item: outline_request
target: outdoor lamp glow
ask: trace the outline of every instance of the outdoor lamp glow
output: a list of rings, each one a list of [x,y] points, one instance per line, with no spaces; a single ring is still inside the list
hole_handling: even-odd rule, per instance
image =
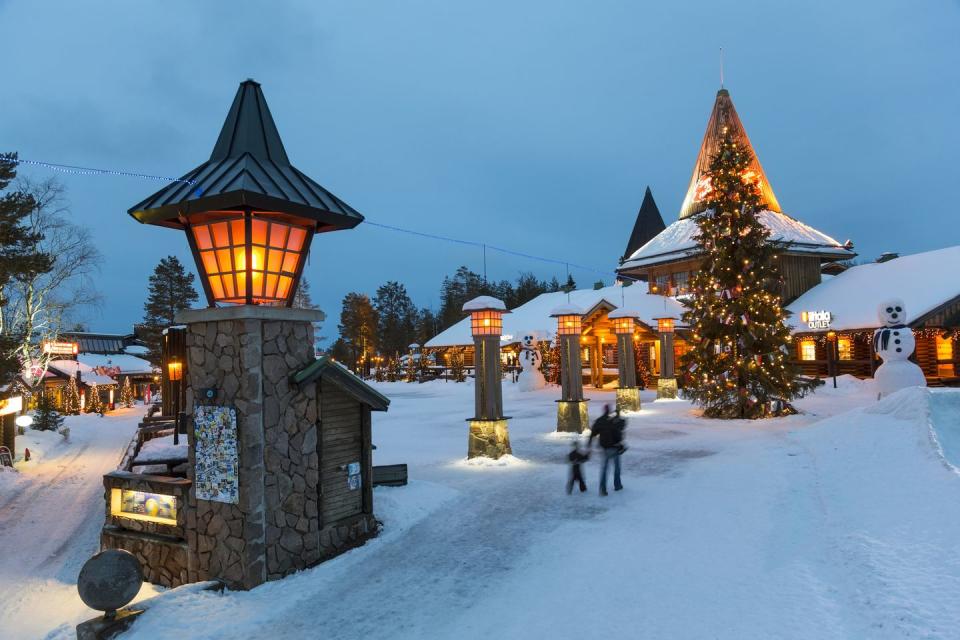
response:
[[[16,426],[25,428],[30,427],[33,423],[33,417],[29,415],[21,415],[16,418],[15,421]]]
[[[658,333],[673,333],[675,328],[675,317],[660,317],[656,318],[658,325]]]
[[[197,261],[197,267],[212,303],[289,305],[293,298],[313,232],[312,229],[287,222],[283,214],[254,212],[219,212],[206,214],[208,221],[190,224],[187,233]]]
[[[462,310],[469,313],[471,318],[471,332],[473,336],[500,336],[502,332],[502,315],[509,312],[502,301],[489,296],[479,296],[464,304]]]
[[[580,335],[582,331],[582,309],[573,305],[567,304],[556,308],[552,311],[551,316],[557,319],[557,335]]]
[[[177,381],[181,380],[182,376],[182,363],[177,360],[171,360],[168,364],[168,376],[171,381]]]

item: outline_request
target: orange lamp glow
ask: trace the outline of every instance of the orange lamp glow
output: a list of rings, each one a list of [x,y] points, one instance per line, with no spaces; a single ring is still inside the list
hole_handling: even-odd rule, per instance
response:
[[[471,312],[471,325],[472,335],[476,336],[489,335],[501,335],[502,331],[502,311],[489,309],[485,310],[480,310]]]
[[[675,328],[674,321],[675,319],[671,317],[666,317],[664,318],[657,318],[658,328],[658,333],[673,333]]]
[[[557,335],[579,335],[582,330],[582,322],[580,314],[571,314],[567,315],[557,315]]]
[[[635,320],[631,317],[621,317],[613,319],[614,327],[615,334],[631,334],[634,332]]]
[[[298,283],[313,230],[284,221],[281,214],[258,212],[222,212],[211,219],[190,224],[188,234],[210,305],[221,303],[290,306]]]
[[[168,376],[169,380],[174,381],[178,381],[182,379],[182,363],[177,360],[172,360],[168,362]]]

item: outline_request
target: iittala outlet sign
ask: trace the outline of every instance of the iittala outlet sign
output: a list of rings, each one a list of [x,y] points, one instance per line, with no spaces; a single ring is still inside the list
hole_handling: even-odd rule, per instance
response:
[[[801,311],[801,321],[807,324],[810,329],[817,330],[829,329],[832,321],[832,312],[825,310],[817,311]]]

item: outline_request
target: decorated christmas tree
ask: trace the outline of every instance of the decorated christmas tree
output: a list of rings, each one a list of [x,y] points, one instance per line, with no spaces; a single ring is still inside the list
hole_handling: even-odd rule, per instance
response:
[[[466,378],[466,374],[463,349],[458,347],[450,349],[449,358],[449,365],[454,382],[465,382]]]
[[[417,360],[415,359],[415,355],[412,349],[408,353],[405,370],[406,370],[406,381],[411,383],[417,381]]]
[[[80,413],[80,397],[79,390],[77,385],[76,378],[71,376],[68,382],[66,390],[63,397],[63,413],[66,415],[76,415]]]
[[[788,400],[801,396],[816,383],[800,380],[798,370],[787,361],[787,352],[790,336],[780,298],[782,281],[777,262],[777,248],[768,242],[769,230],[756,218],[761,199],[758,178],[750,169],[752,154],[749,148],[740,144],[724,130],[716,155],[712,159],[705,180],[707,211],[696,218],[700,233],[694,237],[704,255],[702,264],[691,280],[692,300],[683,320],[692,328],[692,348],[683,359],[685,394],[703,408],[706,418],[760,418],[794,412]]]
[[[125,377],[122,386],[120,396],[120,403],[127,408],[133,408],[135,400],[129,377]]]
[[[99,389],[97,384],[93,383],[90,388],[89,393],[89,400],[87,403],[86,409],[88,413],[103,413],[104,409],[100,397]]]
[[[36,411],[32,427],[37,430],[52,431],[58,431],[64,422],[64,418],[57,412],[52,399],[47,394],[43,394],[38,397]]]
[[[641,345],[635,345],[634,352],[635,368],[638,388],[645,389],[650,385],[650,375],[648,363],[650,348],[645,344]]]

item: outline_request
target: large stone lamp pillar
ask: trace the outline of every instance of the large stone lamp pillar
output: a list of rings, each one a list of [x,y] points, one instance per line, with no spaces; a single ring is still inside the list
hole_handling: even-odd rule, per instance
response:
[[[657,399],[673,399],[677,397],[677,382],[675,376],[674,337],[675,317],[668,316],[656,318],[658,325],[658,332],[660,336],[660,353],[661,357],[660,368],[660,376],[658,380]]]
[[[589,425],[587,402],[583,396],[581,353],[580,343],[583,311],[574,305],[567,304],[556,308],[551,312],[551,317],[557,318],[557,339],[559,344],[561,357],[561,399],[557,401],[557,432],[582,433]]]
[[[618,309],[609,313],[608,317],[613,323],[617,340],[618,354],[618,387],[616,391],[616,407],[622,411],[639,411],[641,407],[640,393],[636,381],[636,367],[635,352],[633,340],[638,312],[627,309]]]
[[[487,296],[480,296],[463,304],[463,311],[470,314],[475,350],[475,416],[469,419],[468,458],[485,457],[496,459],[511,452],[507,420],[502,410],[502,380],[500,354],[500,339],[502,331],[502,315],[508,312],[502,300]]]

